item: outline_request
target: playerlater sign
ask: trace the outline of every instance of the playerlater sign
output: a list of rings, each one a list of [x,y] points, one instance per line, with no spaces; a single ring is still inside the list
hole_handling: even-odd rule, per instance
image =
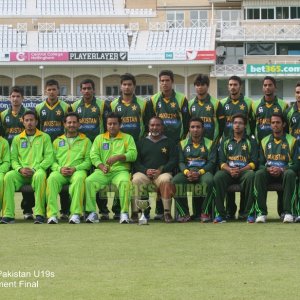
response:
[[[126,52],[70,52],[69,55],[69,61],[127,61],[128,59],[128,53]]]

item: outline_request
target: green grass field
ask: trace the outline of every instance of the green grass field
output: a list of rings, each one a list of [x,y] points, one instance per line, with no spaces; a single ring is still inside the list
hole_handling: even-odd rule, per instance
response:
[[[185,224],[168,224],[152,221],[149,226],[121,225],[114,221],[103,222],[99,224],[88,224],[72,225],[61,222],[57,225],[36,225],[22,220],[21,211],[17,210],[17,220],[15,225],[1,225],[0,286],[14,281],[17,287],[0,287],[0,299],[257,299],[300,299],[300,293],[300,238],[300,224],[282,224],[277,218],[275,204],[276,194],[269,193],[269,219],[267,224],[248,224],[236,221],[224,224],[203,224],[196,222]],[[7,272],[28,272],[32,277],[22,278],[7,278],[2,276]],[[31,283],[38,280],[38,288],[18,287],[24,280]],[[19,207],[20,195],[18,195],[17,207]]]

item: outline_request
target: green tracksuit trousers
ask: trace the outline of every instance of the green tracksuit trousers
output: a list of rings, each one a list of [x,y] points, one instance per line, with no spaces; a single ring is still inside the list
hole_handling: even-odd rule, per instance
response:
[[[4,187],[3,206],[3,216],[13,218],[15,217],[15,206],[14,195],[15,191],[19,190],[23,185],[27,184],[31,184],[34,191],[35,199],[35,203],[34,214],[36,215],[45,216],[45,205],[46,201],[45,197],[46,185],[46,172],[42,169],[38,169],[31,178],[27,178],[22,176],[18,171],[12,170],[7,173],[4,178],[4,183],[5,189]]]
[[[226,211],[224,206],[224,202],[227,191],[227,187],[232,184],[240,184],[244,193],[246,202],[245,208],[244,212],[240,212],[244,215],[249,215],[252,209],[254,202],[254,192],[253,194],[254,184],[255,172],[252,170],[243,171],[239,178],[233,178],[227,171],[221,170],[215,174],[214,179],[215,188],[216,196],[215,202],[217,211],[217,214],[221,216],[222,218],[226,218]]]
[[[213,176],[209,171],[200,177],[198,182],[189,182],[186,177],[183,173],[179,173],[173,178],[172,183],[174,183],[176,187],[176,194],[174,198],[176,205],[176,209],[179,216],[184,216],[190,214],[186,192],[191,191],[193,192],[193,201],[200,201],[200,197],[206,196],[202,204],[202,213],[209,214],[211,210],[211,206],[213,198]],[[203,191],[205,191],[205,195],[203,195]]]
[[[289,169],[284,171],[283,175],[277,178],[272,176],[268,173],[266,167],[257,171],[255,175],[254,186],[254,190],[256,201],[256,210],[259,215],[266,215],[268,214],[266,202],[267,202],[267,188],[268,183],[273,182],[281,182],[283,186],[283,213],[293,214],[292,209],[294,205],[296,197],[296,178],[297,178],[296,174],[293,170]]]
[[[85,180],[88,174],[83,169],[79,171],[75,171],[72,176],[64,176],[58,171],[52,172],[47,180],[46,198],[47,204],[47,217],[58,216],[59,209],[58,208],[58,204],[57,197],[60,192],[65,184],[69,184],[69,193],[71,198],[71,202],[70,211],[71,215],[75,214],[82,215],[83,211],[83,203],[85,192]]]
[[[4,173],[0,173],[0,213],[2,209],[3,198],[4,182],[4,178],[5,174]],[[2,215],[1,213],[0,215]]]
[[[87,177],[85,182],[86,200],[86,212],[96,212],[96,192],[110,184],[114,184],[118,188],[121,208],[121,213],[128,213],[129,209],[129,205],[131,197],[131,190],[130,173],[127,171],[110,172],[105,175],[100,169],[96,169],[93,174]]]

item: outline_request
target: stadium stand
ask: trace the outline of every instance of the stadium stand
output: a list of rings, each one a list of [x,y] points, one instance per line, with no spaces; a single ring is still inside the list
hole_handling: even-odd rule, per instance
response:
[[[2,16],[9,15],[20,15],[25,11],[26,7],[26,0],[4,0],[0,1],[0,15],[4,15]]]
[[[24,31],[19,31],[15,28],[12,27],[12,25],[0,25],[0,49],[3,51],[13,51],[13,50],[17,51],[21,51],[23,47],[27,45],[27,33]]]

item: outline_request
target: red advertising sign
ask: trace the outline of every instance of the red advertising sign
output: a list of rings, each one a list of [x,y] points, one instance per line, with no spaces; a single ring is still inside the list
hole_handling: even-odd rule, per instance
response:
[[[189,50],[191,51],[186,51],[186,56],[187,60],[216,60],[216,51],[212,50],[202,50],[204,51],[196,50]]]
[[[31,61],[32,62],[36,62],[55,61],[68,61],[69,59],[69,53],[67,52],[11,52],[10,55],[10,61],[27,62]]]

